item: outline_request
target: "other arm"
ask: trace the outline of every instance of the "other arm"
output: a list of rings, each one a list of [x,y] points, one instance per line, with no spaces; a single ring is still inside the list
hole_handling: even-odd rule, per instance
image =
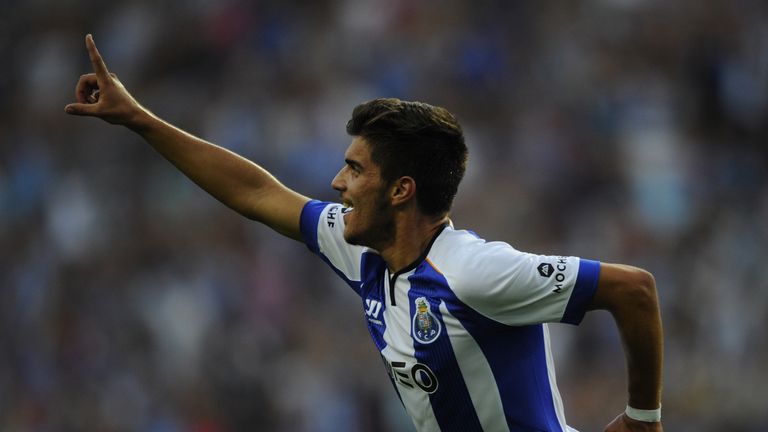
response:
[[[663,334],[659,303],[654,278],[650,273],[631,266],[601,263],[600,274],[597,289],[589,309],[604,309],[611,313],[618,327],[624,348],[628,371],[629,406],[636,409],[647,410],[655,410],[661,406],[663,349]],[[630,418],[625,414],[621,414],[606,427],[606,432],[631,431],[662,431],[661,422],[642,422]]]
[[[301,211],[309,199],[284,186],[268,172],[256,164],[234,153],[182,131],[159,118],[138,103],[128,92],[115,75],[109,72],[90,35],[86,39],[86,45],[94,72],[81,76],[76,88],[76,102],[66,106],[65,110],[68,114],[99,117],[110,123],[123,125],[139,134],[163,156],[193,181],[224,204],[246,217],[264,223],[282,234],[297,240],[302,240],[299,225]]]

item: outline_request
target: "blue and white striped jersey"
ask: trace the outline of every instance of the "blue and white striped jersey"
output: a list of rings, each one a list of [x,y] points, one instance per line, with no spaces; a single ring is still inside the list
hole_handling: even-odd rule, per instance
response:
[[[301,230],[308,247],[330,265],[360,296],[370,334],[383,359],[393,385],[418,431],[568,431],[556,382],[546,322],[580,323],[596,288],[600,263],[573,257],[543,256],[520,252],[503,242],[487,242],[470,233],[447,226],[436,236],[424,256],[407,268],[392,275],[377,251],[346,243],[344,239],[343,206],[311,200],[301,214]]]

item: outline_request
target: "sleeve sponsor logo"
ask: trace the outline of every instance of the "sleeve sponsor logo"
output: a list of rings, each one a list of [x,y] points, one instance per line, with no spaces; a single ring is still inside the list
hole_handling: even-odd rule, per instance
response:
[[[537,269],[539,273],[542,277],[550,277],[554,271],[554,267],[549,263],[541,263],[537,268]]]
[[[328,211],[326,217],[327,226],[333,229],[338,221],[337,217],[339,213],[340,206],[332,206]]]
[[[556,293],[560,293],[564,287],[565,273],[567,269],[567,257],[560,256],[554,265],[550,263],[542,263],[536,268],[541,277],[550,278],[554,273],[554,281],[555,281],[552,292]]]

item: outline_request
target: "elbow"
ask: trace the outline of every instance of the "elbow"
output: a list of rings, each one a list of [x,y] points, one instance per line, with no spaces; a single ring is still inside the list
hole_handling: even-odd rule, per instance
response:
[[[619,289],[625,301],[619,302],[623,306],[646,311],[658,309],[658,295],[654,276],[648,271],[638,268],[632,268],[627,271],[626,277]]]
[[[637,295],[652,297],[656,298],[656,284],[654,276],[649,272],[640,268],[636,268],[632,270],[631,283],[635,288]]]
[[[658,298],[655,279],[650,272],[636,267],[617,264],[602,264],[601,271],[597,292],[592,303],[592,309],[605,309],[614,314],[621,313],[629,313],[640,310],[646,311],[658,308]]]

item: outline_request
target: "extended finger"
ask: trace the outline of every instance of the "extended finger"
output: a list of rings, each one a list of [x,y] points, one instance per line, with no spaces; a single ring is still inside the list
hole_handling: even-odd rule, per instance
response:
[[[81,76],[76,86],[75,93],[75,97],[76,101],[80,103],[84,103],[89,102],[87,98],[92,93],[94,89],[98,89],[98,81],[95,73],[89,73]]]
[[[109,72],[96,46],[91,34],[86,35],[86,45],[93,69],[96,75],[99,80],[105,83],[109,81]]]

